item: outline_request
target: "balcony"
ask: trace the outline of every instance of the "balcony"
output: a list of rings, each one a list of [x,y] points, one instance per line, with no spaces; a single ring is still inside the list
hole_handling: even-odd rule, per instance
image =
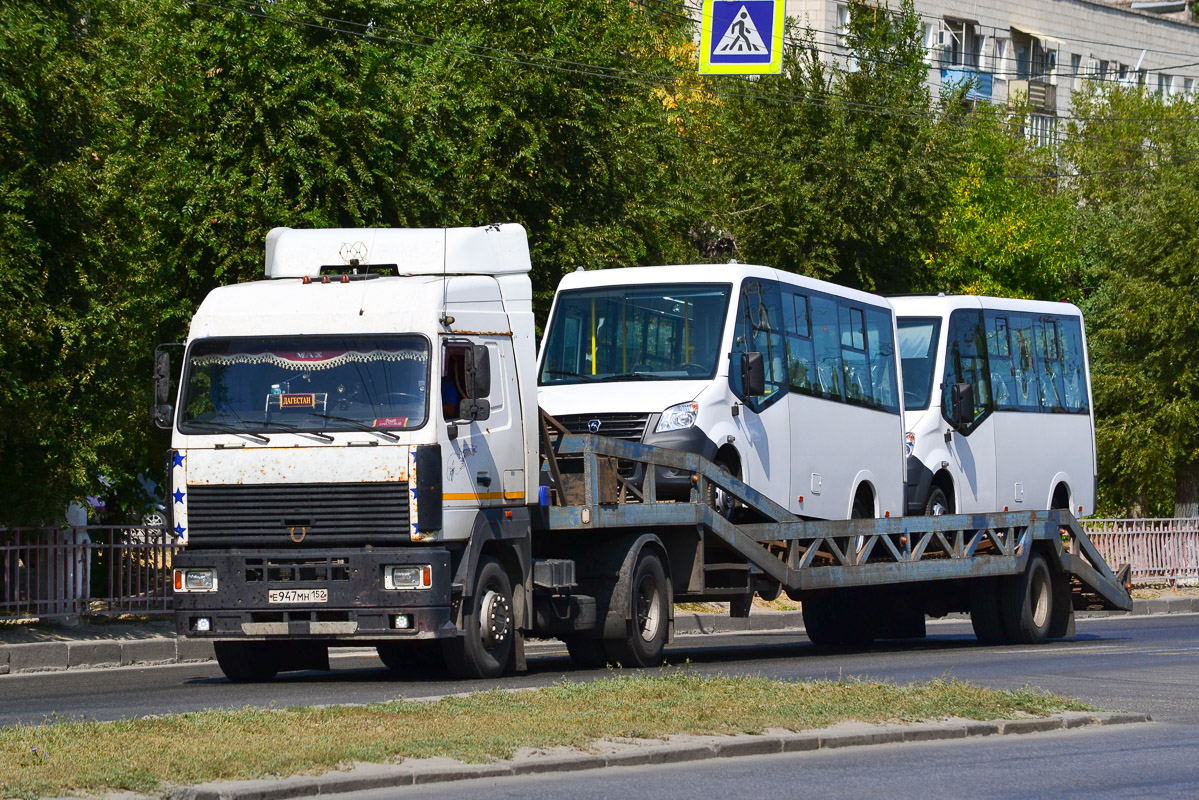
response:
[[[1021,95],[1035,113],[1055,114],[1057,105],[1056,94],[1056,86],[1047,82],[1044,78],[1036,78],[1029,80],[1010,80],[1008,87],[1008,102],[1011,106]]]
[[[941,68],[941,86],[946,89],[953,89],[966,84],[972,84],[966,95],[966,100],[990,100],[992,96],[993,77],[991,72],[980,72],[977,68],[961,66]]]

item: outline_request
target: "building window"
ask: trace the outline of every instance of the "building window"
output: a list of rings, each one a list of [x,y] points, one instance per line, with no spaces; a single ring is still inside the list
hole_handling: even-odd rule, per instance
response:
[[[1034,114],[1029,116],[1028,138],[1041,147],[1048,147],[1055,144],[1057,119],[1053,116],[1040,114]]]
[[[1076,91],[1081,89],[1082,81],[1082,58],[1081,54],[1071,54],[1071,63],[1072,89]]]
[[[997,37],[994,41],[994,50],[995,78],[999,80],[1007,80],[1009,74],[1012,70],[1012,64],[1009,60],[1008,56],[1009,50],[1009,40]]]

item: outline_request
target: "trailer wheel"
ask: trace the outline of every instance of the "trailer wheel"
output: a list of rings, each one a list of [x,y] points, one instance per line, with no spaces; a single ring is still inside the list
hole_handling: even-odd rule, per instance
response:
[[[516,632],[513,617],[512,590],[508,576],[499,561],[488,555],[479,560],[474,593],[463,615],[463,630],[460,636],[443,640],[442,650],[449,670],[459,677],[472,678],[493,678],[501,676],[506,669],[513,651]]]
[[[979,578],[970,585],[970,614],[972,626],[977,639],[984,644],[1005,644],[1010,641],[1003,624],[999,583],[995,578]]]
[[[833,612],[832,592],[805,594],[801,602],[801,609],[806,635],[813,644],[820,645],[832,645],[840,643],[837,621]]]
[[[578,635],[571,635],[561,637],[571,659],[576,666],[582,669],[596,669],[604,667],[608,662],[608,657],[602,640],[593,638],[584,638]]]
[[[1001,590],[1001,605],[1004,628],[1012,642],[1019,644],[1041,644],[1046,640],[1053,617],[1053,590],[1051,573],[1043,556],[1035,553],[1030,556],[1028,565],[1022,574],[1004,579]]]
[[[871,644],[876,639],[876,630],[868,608],[861,595],[845,590],[831,590],[805,595],[800,604],[807,636],[814,644],[863,646]]]
[[[219,641],[214,643],[215,656],[221,670],[230,681],[237,683],[263,682],[272,679],[278,672],[278,658],[270,642],[225,642]]]
[[[379,658],[388,669],[397,676],[421,676],[434,674],[446,667],[439,640],[424,639],[404,642],[396,642],[381,644],[376,647]]]
[[[667,595],[667,585],[664,568],[656,551],[647,547],[641,550],[632,571],[627,596],[626,634],[623,638],[606,640],[605,647],[610,661],[628,667],[653,667],[661,663],[667,634],[670,599]]]

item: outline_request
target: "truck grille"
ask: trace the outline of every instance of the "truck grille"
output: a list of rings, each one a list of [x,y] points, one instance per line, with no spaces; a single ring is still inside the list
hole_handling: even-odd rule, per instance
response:
[[[594,432],[598,435],[634,442],[640,442],[645,432],[649,416],[647,413],[598,413],[594,414],[582,414],[560,415],[555,417],[570,433],[585,434],[590,433],[589,424],[594,420],[599,421],[599,430]]]
[[[263,546],[286,548],[373,544],[393,544],[409,541],[409,507],[407,483],[346,483],[188,486],[189,548]]]

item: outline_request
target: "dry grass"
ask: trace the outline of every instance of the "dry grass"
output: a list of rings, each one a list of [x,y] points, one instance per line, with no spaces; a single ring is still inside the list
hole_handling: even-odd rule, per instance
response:
[[[471,762],[505,759],[522,747],[585,746],[607,737],[656,738],[675,733],[708,734],[756,733],[772,727],[803,731],[849,720],[874,723],[911,722],[952,717],[990,719],[1088,709],[1078,702],[1035,690],[997,691],[950,680],[904,686],[853,681],[785,682],[754,678],[704,677],[669,668],[654,674],[629,677],[618,675],[588,683],[567,682],[530,692],[490,691],[432,702],[397,701],[363,706],[213,711],[114,722],[52,721],[42,725],[0,728],[0,797],[38,797],[86,794],[96,796],[112,791],[162,792],[167,787],[223,779],[259,778],[325,771],[355,762],[390,762],[406,757],[446,756]]]

